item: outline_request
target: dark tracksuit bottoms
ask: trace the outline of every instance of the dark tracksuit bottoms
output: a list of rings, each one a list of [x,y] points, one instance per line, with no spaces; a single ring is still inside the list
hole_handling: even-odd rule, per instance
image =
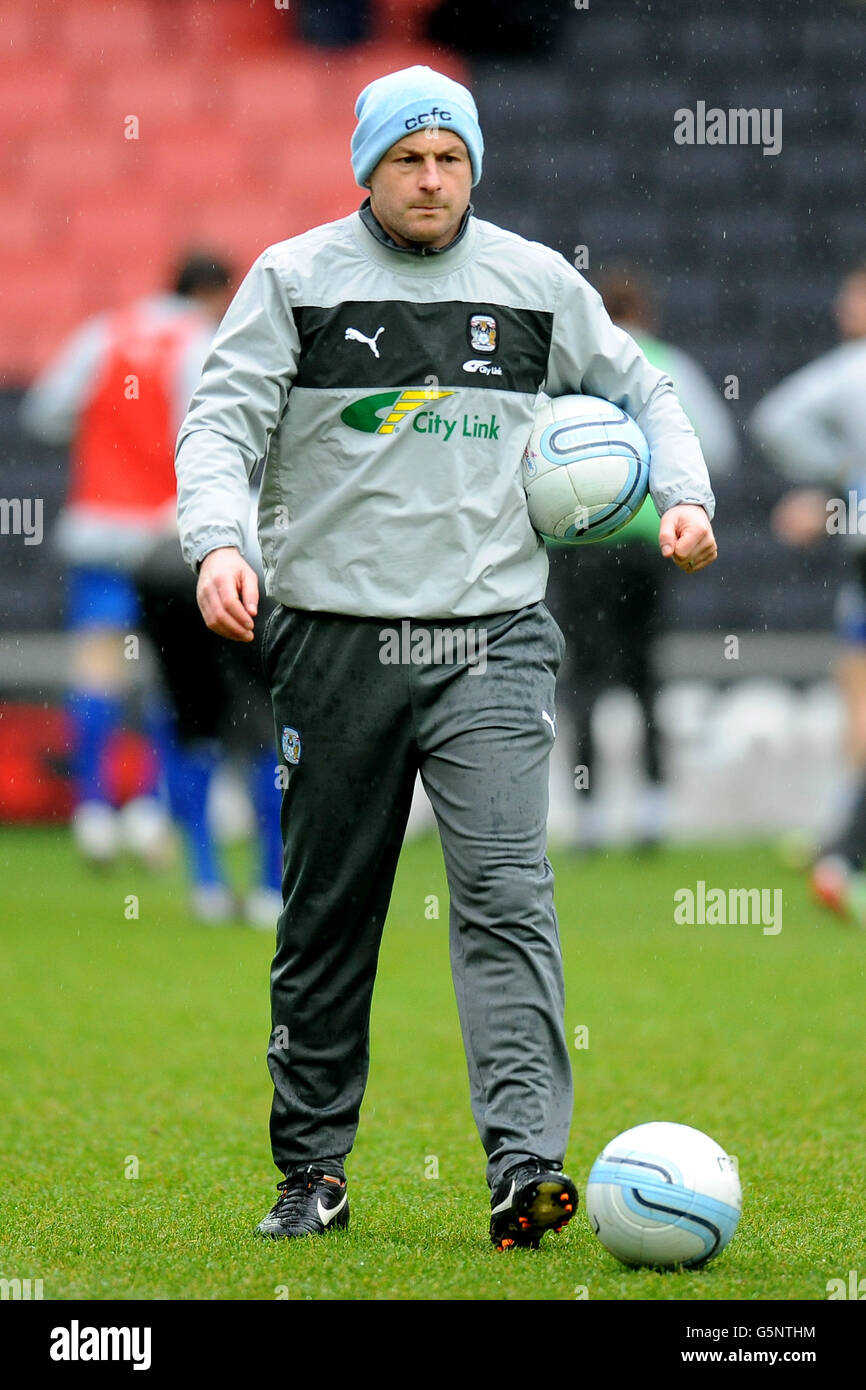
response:
[[[555,677],[565,649],[563,635],[543,602],[512,612],[487,616],[472,623],[449,619],[412,623],[276,607],[264,633],[263,658],[272,694],[279,758],[286,768],[281,817],[284,851],[283,903],[271,976],[272,1029],[267,1061],[275,1087],[270,1127],[274,1160],[281,1173],[329,1156],[333,1170],[353,1147],[368,1070],[370,1008],[380,942],[418,769],[435,812],[449,886],[451,965],[468,1067],[472,1110],[486,1154],[491,1187],[511,1165],[532,1154],[559,1166],[563,1162],[572,1108],[571,1064],[564,1031],[564,989],[552,870],[545,854],[549,755],[553,739]],[[393,633],[401,634],[401,655],[420,654],[421,630],[441,634],[440,660],[394,661]],[[443,629],[464,635],[451,648]]]

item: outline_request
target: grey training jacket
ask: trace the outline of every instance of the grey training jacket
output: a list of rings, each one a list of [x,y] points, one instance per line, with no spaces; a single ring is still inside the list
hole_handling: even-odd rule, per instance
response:
[[[756,407],[749,423],[772,465],[796,483],[862,486],[866,476],[866,338],[842,343],[800,369],[770,390]]]
[[[470,215],[463,236],[436,254],[409,254],[382,243],[357,213],[268,248],[250,268],[217,333],[177,442],[178,517],[185,558],[193,568],[216,546],[243,546],[249,475],[264,461],[258,528],[268,594],[287,606],[373,617],[468,618],[517,609],[544,597],[548,568],[544,544],[529,523],[520,463],[540,389],[553,396],[580,391],[612,400],[637,419],[651,445],[651,494],[660,513],[679,501],[702,504],[712,517],[713,497],[700,446],[666,376],[651,367],[632,339],[610,322],[599,296],[560,254]]]

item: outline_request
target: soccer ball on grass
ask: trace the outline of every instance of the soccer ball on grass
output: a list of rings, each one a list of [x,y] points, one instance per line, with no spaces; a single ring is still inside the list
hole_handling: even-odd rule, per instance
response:
[[[668,1122],[650,1122],[631,1128],[610,1141],[594,1163],[587,1182],[586,1209],[593,1228],[601,1243],[623,1263],[634,1266],[699,1268],[719,1254],[734,1235],[741,1213],[742,1199],[737,1163],[711,1137],[687,1125]]]

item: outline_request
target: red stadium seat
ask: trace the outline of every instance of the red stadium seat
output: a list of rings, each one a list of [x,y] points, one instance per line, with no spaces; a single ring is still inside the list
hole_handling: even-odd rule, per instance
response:
[[[141,151],[135,147],[137,142],[124,140],[122,127],[112,131],[104,123],[91,129],[85,128],[77,124],[65,130],[50,133],[40,132],[28,141],[24,163],[25,175],[36,197],[48,190],[56,194],[73,195],[83,188],[94,185],[107,186],[139,157]]]
[[[261,140],[253,130],[244,145],[245,165],[251,179],[270,189],[285,188],[287,179],[294,184],[299,180],[305,185],[322,182],[330,188],[339,171],[349,172],[350,139],[353,125],[342,118],[335,117],[327,122],[320,121],[290,124],[284,128],[279,139]]]
[[[142,138],[149,138],[154,132],[182,128],[186,122],[202,115],[203,93],[199,74],[188,61],[174,61],[144,64],[131,71],[124,69],[109,74],[101,92],[93,94],[108,119],[121,122],[129,114],[138,115]]]
[[[223,190],[227,195],[243,186],[246,164],[242,142],[225,121],[204,120],[195,126],[189,123],[176,135],[164,134],[154,148],[153,176],[166,201],[215,196]]]
[[[4,292],[0,299],[0,349],[3,359],[0,363],[0,369],[15,379],[32,372],[45,364],[57,350],[66,336],[77,327],[87,312],[80,284],[62,264],[50,269],[51,261],[40,262],[38,273],[27,279],[10,280],[4,287]]]
[[[113,304],[129,303],[141,297],[161,292],[168,287],[165,268],[159,263],[133,259],[116,267],[114,279],[115,290]]]
[[[233,0],[187,0],[183,6],[185,23],[183,53],[187,53],[194,61],[213,59],[222,64],[233,57],[247,56],[255,50],[272,51],[280,45],[286,29],[285,12],[276,9],[273,3],[249,5]]]
[[[41,208],[25,192],[9,193],[4,191],[0,196],[0,254],[4,259],[4,293],[12,271],[12,263],[7,264],[7,258],[13,259],[27,257],[31,260],[39,254],[39,248],[45,237],[45,220]],[[16,268],[26,272],[25,265]]]
[[[111,192],[97,191],[94,196],[79,201],[69,222],[68,253],[71,261],[85,273],[89,283],[97,282],[104,272],[116,273],[117,269],[133,261],[138,265],[157,266],[161,275],[163,265],[171,260],[173,247],[168,246],[161,191],[150,184],[124,181]]]
[[[303,211],[310,226],[348,214],[360,204],[365,194],[355,183],[350,164],[350,130],[344,127],[341,133],[324,130],[320,127],[274,151],[269,177],[269,185],[284,204]]]
[[[176,209],[172,224],[175,241],[180,244],[201,244],[224,249],[229,258],[235,261],[240,274],[244,273],[254,258],[270,244],[284,239],[293,232],[286,229],[286,217],[276,198],[254,199],[247,197],[235,199],[217,199],[194,208]]]
[[[134,62],[156,56],[156,32],[149,5],[143,4],[110,4],[97,0],[75,0],[55,7],[55,28],[60,46],[69,59],[85,66],[111,66],[119,62]]]
[[[154,290],[164,283],[177,255],[193,243],[207,243],[245,267],[266,246],[352,211],[364,196],[354,183],[348,161],[354,102],[361,87],[384,72],[425,60],[461,78],[464,65],[428,47],[408,48],[401,34],[433,0],[384,0],[377,26],[384,38],[349,51],[311,48],[293,37],[293,17],[264,0],[182,0],[0,0],[0,123],[7,137],[0,152],[0,254],[5,293],[0,312],[0,359],[5,368],[32,371],[82,317],[121,298]],[[127,117],[138,119],[137,139],[125,139]]]
[[[2,0],[0,7],[0,61],[12,55],[16,63],[30,60],[33,49],[37,43],[39,30],[35,18],[32,5],[23,5],[17,0]]]
[[[75,84],[73,71],[67,64],[44,61],[40,58],[38,64],[21,62],[3,63],[0,69],[0,122],[6,138],[16,132],[38,130],[55,131],[63,126],[73,109]]]
[[[248,60],[241,65],[236,65],[228,80],[226,94],[231,107],[232,119],[245,126],[266,133],[275,141],[287,138],[295,125],[318,121],[330,115],[322,94],[320,64],[316,58],[285,59]]]

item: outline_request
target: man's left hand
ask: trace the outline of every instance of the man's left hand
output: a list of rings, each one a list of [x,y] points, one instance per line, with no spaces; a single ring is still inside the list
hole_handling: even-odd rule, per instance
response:
[[[659,541],[662,555],[671,558],[680,569],[688,573],[696,572],[710,564],[717,558],[718,551],[710,521],[704,508],[700,505],[683,503],[669,508],[661,518]]]

